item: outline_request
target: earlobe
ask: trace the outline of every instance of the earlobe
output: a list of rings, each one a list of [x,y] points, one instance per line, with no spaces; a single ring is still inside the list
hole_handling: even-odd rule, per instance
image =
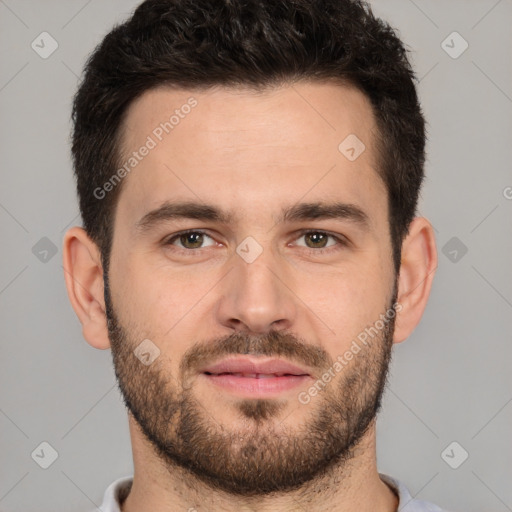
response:
[[[82,325],[83,336],[90,345],[99,349],[106,349],[110,347],[105,311],[103,271],[101,263],[101,254],[96,244],[90,239],[85,230],[79,227],[73,227],[66,232],[63,242],[63,264],[66,287],[71,304]]]
[[[407,339],[419,323],[425,309],[431,289],[434,276],[438,263],[434,231],[429,221],[422,217],[417,217],[411,222],[408,234],[402,243],[401,263],[398,284],[398,301],[402,307],[397,315],[394,336],[394,342],[399,343]]]

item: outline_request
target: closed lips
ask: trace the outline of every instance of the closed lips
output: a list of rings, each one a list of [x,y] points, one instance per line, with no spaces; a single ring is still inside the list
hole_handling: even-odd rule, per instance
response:
[[[231,375],[236,377],[251,378],[259,378],[257,379],[271,378],[287,376],[298,376],[295,374],[283,373],[261,374],[255,373],[249,374],[251,373],[229,372],[217,373],[203,372],[209,375]],[[306,374],[300,374],[303,375],[308,375]]]
[[[243,357],[238,358],[230,358],[208,366],[202,369],[202,373],[209,375],[217,375],[230,374],[237,377],[256,378],[267,378],[289,376],[307,376],[311,374],[306,370],[286,361],[278,359],[273,359],[264,361]]]

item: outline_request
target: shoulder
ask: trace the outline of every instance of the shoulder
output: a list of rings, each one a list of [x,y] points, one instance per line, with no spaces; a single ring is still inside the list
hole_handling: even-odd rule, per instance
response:
[[[100,509],[104,512],[121,512],[121,506],[124,501],[130,492],[133,480],[133,476],[126,476],[119,478],[110,484],[105,491]]]
[[[379,473],[381,480],[389,486],[397,495],[399,499],[398,512],[450,512],[430,502],[413,498],[408,489],[404,483],[386,474]]]

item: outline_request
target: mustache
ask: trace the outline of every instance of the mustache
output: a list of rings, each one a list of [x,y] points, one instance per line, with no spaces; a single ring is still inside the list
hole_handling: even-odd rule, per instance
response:
[[[255,335],[243,332],[238,332],[227,336],[219,337],[208,342],[198,342],[188,349],[184,355],[180,364],[180,372],[182,376],[186,373],[190,372],[194,373],[200,370],[205,365],[223,357],[238,355],[268,356],[285,358],[291,362],[308,366],[314,369],[322,370],[333,365],[335,360],[321,347],[310,345],[294,333],[272,330],[260,335]]]

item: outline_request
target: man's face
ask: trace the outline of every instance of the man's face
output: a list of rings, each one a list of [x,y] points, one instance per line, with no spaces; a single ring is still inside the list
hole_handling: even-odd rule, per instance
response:
[[[148,92],[131,105],[124,124],[123,145],[126,159],[143,145],[150,146],[124,181],[117,208],[106,295],[110,337],[116,374],[127,406],[159,457],[169,469],[176,464],[188,468],[201,479],[231,493],[249,495],[294,488],[347,459],[367,431],[379,406],[391,352],[394,321],[379,322],[397,299],[389,233],[386,188],[376,173],[375,125],[369,101],[357,90],[330,84],[301,83],[260,94],[223,88],[203,92],[163,89]],[[265,379],[210,370],[215,363],[236,357],[261,362],[277,359],[295,364],[301,377],[282,376]],[[176,203],[196,203],[195,218],[177,215]],[[179,120],[168,133],[157,128],[179,109]],[[367,147],[355,160],[353,151],[355,136]],[[339,204],[334,216],[321,214],[323,207]],[[140,361],[133,351],[143,342],[145,355]],[[198,102],[193,108],[181,108],[191,96]],[[149,365],[143,363],[159,352],[158,357]],[[363,344],[365,329],[374,328]],[[155,213],[166,202],[168,208]],[[212,216],[212,208],[223,215]]]

